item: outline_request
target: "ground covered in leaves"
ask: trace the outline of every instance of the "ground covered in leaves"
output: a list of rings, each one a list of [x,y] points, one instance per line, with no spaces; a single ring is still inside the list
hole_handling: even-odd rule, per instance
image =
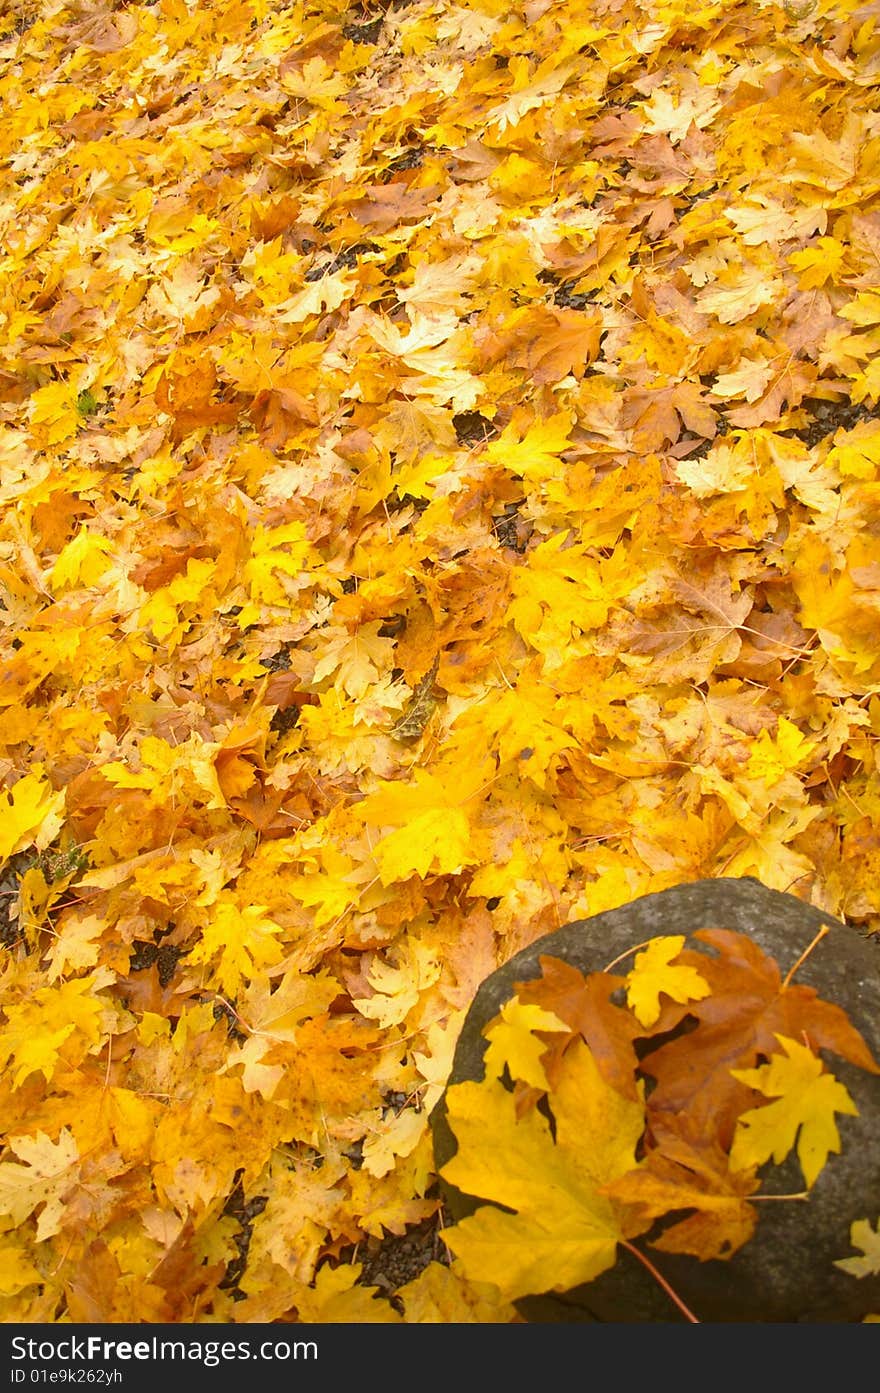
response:
[[[512,1308],[444,1260],[427,1117],[444,1086],[464,1012],[485,975],[548,929],[688,879],[751,874],[872,932],[879,927],[880,358],[880,44],[875,7],[843,1],[424,1],[340,10],[313,0],[16,1],[0,20],[0,227],[1,856],[0,1317],[6,1321],[511,1320]]]

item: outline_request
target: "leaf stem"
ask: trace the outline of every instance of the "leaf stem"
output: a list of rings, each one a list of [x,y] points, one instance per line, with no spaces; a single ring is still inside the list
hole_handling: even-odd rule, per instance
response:
[[[606,973],[626,958],[649,945],[652,940],[647,940],[631,947],[620,954],[603,967],[602,971]]]
[[[809,1200],[810,1196],[809,1191],[804,1191],[788,1194],[766,1194],[750,1195],[748,1198],[748,1203],[771,1201],[786,1201]]]
[[[829,926],[823,924],[810,943],[789,970],[784,979],[779,992],[784,992],[789,985],[795,973],[809,955],[817,945],[830,931]]]
[[[692,1323],[700,1323],[698,1318],[693,1313],[658,1270],[642,1252],[631,1243],[625,1240],[621,1240],[621,1245],[641,1262],[674,1303],[683,1313],[686,1319]]]

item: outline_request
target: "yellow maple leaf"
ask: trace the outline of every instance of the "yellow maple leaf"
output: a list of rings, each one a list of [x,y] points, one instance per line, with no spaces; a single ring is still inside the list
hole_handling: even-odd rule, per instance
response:
[[[505,202],[520,206],[545,198],[546,169],[540,162],[526,158],[514,152],[501,161],[489,176],[489,185]]]
[[[487,459],[530,481],[539,482],[558,476],[563,467],[559,456],[570,447],[569,438],[573,427],[572,414],[568,412],[559,412],[544,420],[530,422],[522,413],[516,415],[497,440],[493,441],[486,450]]]
[[[768,269],[760,265],[741,262],[735,270],[727,270],[715,286],[702,291],[696,298],[695,302],[701,313],[714,314],[722,324],[736,324],[752,315],[762,306],[773,302],[779,294],[779,286]]]
[[[676,461],[675,471],[679,480],[699,498],[705,498],[717,494],[740,492],[755,486],[754,465],[750,455],[722,440],[713,445],[705,457],[691,460]],[[716,395],[720,394],[717,389],[721,379],[716,381]]]
[[[847,251],[847,246],[833,237],[823,236],[818,238],[816,244],[789,256],[787,261],[799,274],[798,287],[803,290],[813,289],[823,286],[827,280],[836,280],[842,271]]]
[[[570,532],[560,532],[538,545],[528,556],[528,565],[516,569],[511,576],[513,597],[506,616],[533,647],[544,654],[551,668],[559,666],[578,635],[600,627],[605,624],[616,601],[633,588],[637,578],[624,550],[619,549],[606,559],[597,559],[578,543],[570,545]]]
[[[367,1018],[376,1020],[384,1027],[402,1023],[419,998],[420,993],[434,983],[440,975],[440,966],[435,952],[418,938],[412,936],[390,950],[393,961],[385,961],[377,955],[366,971],[367,980],[374,991],[373,996],[353,998],[353,1005]]]
[[[382,1177],[394,1169],[398,1157],[407,1157],[415,1150],[419,1143],[427,1134],[427,1113],[413,1108],[405,1108],[365,1140],[362,1152],[364,1168],[373,1176]]]
[[[185,604],[199,601],[209,583],[216,576],[217,566],[213,560],[189,558],[185,572],[175,577],[166,588],[171,599],[177,604]]]
[[[365,822],[374,825],[404,824],[383,837],[372,851],[384,886],[415,873],[424,879],[429,873],[456,874],[477,860],[473,845],[470,819],[461,804],[475,791],[474,770],[462,771],[458,787],[453,787],[451,777],[445,780],[423,769],[415,768],[413,783],[382,782],[377,790],[364,800],[359,811]]]
[[[401,1318],[388,1301],[381,1298],[378,1288],[365,1286],[357,1282],[362,1270],[362,1264],[356,1263],[334,1267],[325,1263],[318,1270],[311,1288],[305,1289],[297,1300],[298,1321],[305,1323],[399,1323]]]
[[[805,238],[824,229],[827,223],[827,215],[824,209],[786,205],[767,193],[751,190],[741,204],[732,199],[725,211],[725,216],[737,230],[746,246],[776,243],[798,238]]]
[[[685,935],[670,935],[652,939],[646,948],[636,955],[633,967],[626,979],[627,1002],[642,1025],[649,1026],[655,1023],[660,1015],[660,993],[664,994],[679,1002],[702,999],[710,994],[711,988],[695,968],[683,965],[675,965],[674,960],[685,945]]]
[[[183,324],[191,322],[199,311],[209,309],[220,297],[219,287],[212,285],[205,287],[203,273],[197,260],[183,257],[169,274],[151,286],[147,296],[147,303],[164,319]]]
[[[533,1109],[517,1120],[514,1097],[497,1079],[453,1085],[447,1092],[448,1121],[458,1140],[458,1152],[440,1171],[444,1178],[467,1194],[492,1201],[443,1233],[469,1280],[493,1283],[506,1301],[532,1293],[563,1291],[591,1280],[613,1265],[622,1234],[613,1204],[598,1189],[636,1166],[635,1149],[644,1128],[644,1103],[625,1099],[606,1085],[587,1046],[578,1040],[566,1054],[566,1066],[551,1101],[557,1130],[555,1143],[547,1119]]]
[[[19,884],[18,911],[18,920],[20,928],[26,936],[32,938],[34,932],[45,923],[51,910],[61,898],[73,877],[72,873],[56,881],[47,882],[43,873],[39,866],[31,866],[21,877]],[[90,960],[82,962],[78,966],[92,966],[96,960],[95,955]]]
[[[792,722],[782,715],[778,721],[775,739],[766,729],[761,731],[752,745],[746,772],[748,776],[761,779],[767,788],[773,787],[788,771],[795,769],[805,761],[816,747],[815,742],[808,740]]]
[[[55,792],[48,780],[42,779],[42,766],[35,766],[33,771],[25,775],[10,788],[0,794],[0,862],[34,842],[41,851],[55,838],[63,822],[62,808],[65,802],[65,790]]]
[[[295,579],[302,576],[310,549],[304,525],[296,521],[269,530],[258,525],[251,544],[251,554],[244,567],[244,579],[254,600],[262,600],[272,604],[288,604],[290,592],[278,577],[283,576]]]
[[[77,409],[77,387],[63,379],[36,389],[29,398],[29,417],[32,427],[38,428],[35,434],[48,445],[56,445],[75,436],[83,419]]]
[[[204,740],[195,730],[186,740],[177,745],[154,736],[145,736],[138,747],[139,771],[133,771],[120,761],[112,761],[102,766],[101,775],[118,788],[142,788],[148,791],[152,800],[159,805],[195,797],[209,809],[226,809],[227,803],[219,783],[215,763],[219,745]]]
[[[302,904],[314,910],[314,923],[316,927],[337,920],[359,900],[360,888],[356,882],[355,862],[328,841],[321,850],[321,865],[313,870],[305,871],[288,880],[287,885],[290,894]]]
[[[836,1260],[834,1265],[852,1276],[859,1278],[880,1274],[880,1217],[873,1228],[867,1219],[853,1221],[850,1230],[850,1240],[853,1248],[861,1249],[862,1256]]]
[[[856,578],[875,562],[873,538],[856,533],[846,548],[846,561],[842,568],[828,544],[818,535],[800,533],[798,537],[797,552],[791,558],[792,583],[800,603],[799,623],[817,629],[823,647],[835,663],[851,666],[856,674],[869,674],[877,667],[876,612],[872,592],[857,585]]]
[[[112,544],[107,538],[92,532],[82,525],[75,537],[62,548],[49,575],[49,581],[54,592],[80,584],[91,587],[109,567],[108,553],[112,551]]]
[[[833,1075],[825,1072],[822,1060],[807,1047],[785,1036],[775,1034],[786,1054],[774,1054],[767,1064],[754,1069],[731,1070],[732,1076],[776,1101],[742,1113],[737,1122],[730,1154],[731,1171],[758,1167],[771,1158],[778,1166],[797,1142],[797,1154],[807,1188],[811,1188],[826,1162],[829,1153],[840,1153],[840,1140],[834,1117],[835,1112],[857,1116],[859,1111],[847,1090]]]
[[[5,1005],[6,1024],[0,1028],[0,1066],[5,1067],[13,1059],[17,1066],[12,1085],[16,1090],[33,1072],[41,1072],[47,1081],[51,1080],[61,1057],[77,1065],[90,1049],[99,1043],[105,1028],[115,1021],[115,1013],[109,1002],[95,993],[114,978],[109,969],[100,969],[88,976],[37,989],[28,1002]]]
[[[0,1244],[0,1297],[12,1296],[33,1284],[43,1281],[42,1275],[32,1262],[26,1238],[16,1242],[7,1237]]]
[[[880,292],[874,289],[858,292],[852,301],[840,310],[840,316],[845,319],[860,327],[868,327],[873,325],[880,324]]]
[[[423,879],[429,874],[459,874],[467,864],[473,864],[476,859],[471,850],[471,829],[467,816],[461,808],[446,808],[439,806],[414,815],[408,826],[389,833],[374,849],[374,858],[379,869],[381,883],[386,886],[398,880],[404,880],[414,873]]]
[[[64,1209],[63,1196],[71,1183],[71,1171],[79,1159],[79,1151],[70,1129],[64,1127],[61,1131],[57,1142],[53,1142],[44,1132],[11,1138],[9,1148],[19,1160],[0,1163],[0,1214],[9,1216],[17,1226],[42,1206],[36,1229],[37,1242],[41,1242],[57,1232]]]
[[[361,625],[353,634],[346,631],[327,635],[322,641],[313,675],[313,683],[319,683],[331,674],[335,674],[334,685],[356,700],[363,698],[370,686],[378,680],[383,669],[390,669],[393,646],[392,641],[379,633],[381,624],[378,620]]]
[[[874,480],[880,471],[880,429],[875,421],[860,423],[850,431],[839,431],[835,434],[833,446],[826,459],[826,465],[835,467],[841,474],[851,477]]]
[[[581,66],[570,63],[559,64],[559,54],[554,52],[548,57],[532,72],[528,56],[516,55],[510,59],[509,70],[513,79],[512,90],[503,102],[491,108],[487,118],[488,126],[497,126],[501,134],[509,127],[515,127],[527,113],[554,99],[575,72],[581,78]]]
[[[402,1302],[407,1323],[510,1323],[518,1319],[516,1308],[501,1298],[496,1288],[490,1283],[470,1282],[464,1274],[460,1263],[454,1259],[448,1266],[435,1261],[428,1264],[417,1277],[397,1290],[396,1296]]]
[[[427,1048],[425,1053],[413,1050],[413,1062],[425,1083],[421,1090],[422,1106],[429,1114],[445,1089],[452,1066],[455,1048],[465,1015],[464,1008],[453,1012],[444,1022],[436,1021],[432,1022],[425,1033]]]
[[[172,651],[178,646],[187,629],[186,619],[181,620],[178,610],[167,588],[161,588],[155,592],[141,608],[139,617],[141,626],[144,631],[151,630],[154,639]]]
[[[547,1049],[547,1043],[536,1036],[535,1031],[569,1031],[568,1027],[552,1012],[536,1004],[524,1004],[515,997],[504,1003],[498,1020],[485,1030],[489,1044],[485,1057],[486,1072],[499,1078],[506,1066],[512,1078],[547,1091],[550,1086],[540,1059]]]
[[[743,355],[736,369],[728,373],[720,374],[716,377],[712,387],[712,394],[716,397],[727,399],[741,398],[750,403],[761,397],[774,376],[775,370],[772,360],[755,360]]]
[[[219,222],[200,212],[188,215],[186,228],[174,236],[171,224],[167,225],[163,233],[155,226],[151,226],[151,240],[179,254],[183,254],[202,247],[219,229]]]
[[[429,317],[433,314],[440,316],[451,311],[459,314],[467,303],[467,296],[481,265],[480,257],[457,255],[441,259],[426,258],[415,266],[410,285],[406,287],[402,286],[398,293],[400,302]]]
[[[251,979],[256,972],[280,961],[283,951],[276,937],[283,932],[281,926],[266,916],[266,906],[248,904],[242,907],[228,894],[211,907],[209,921],[202,930],[201,938],[189,955],[193,963],[215,964],[216,979],[222,991],[235,995],[243,979]]]
[[[492,739],[502,760],[514,762],[518,777],[527,776],[542,789],[546,786],[548,773],[557,767],[562,751],[578,749],[578,739],[563,726],[569,705],[563,701],[553,702],[546,690],[534,681],[523,677],[514,689],[493,690],[488,700],[470,711],[469,718],[477,721],[484,736]]]
[[[697,89],[689,93],[677,93],[677,101],[665,87],[657,87],[644,105],[645,122],[644,129],[651,134],[667,134],[673,146],[679,144],[687,135],[692,124],[699,128],[709,125],[721,105],[711,88]]]
[[[334,99],[347,91],[347,82],[344,74],[333,70],[323,57],[315,56],[306,60],[300,69],[293,69],[285,73],[282,82],[283,88],[292,95],[307,99],[315,105],[324,107],[331,110],[337,108]]]

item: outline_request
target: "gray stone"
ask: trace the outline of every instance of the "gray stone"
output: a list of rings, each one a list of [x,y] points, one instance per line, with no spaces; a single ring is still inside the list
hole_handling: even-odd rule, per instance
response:
[[[729,1259],[702,1261],[694,1257],[644,1249],[693,1312],[704,1322],[853,1322],[880,1311],[880,1274],[857,1278],[834,1266],[835,1260],[858,1255],[850,1243],[850,1223],[866,1218],[875,1226],[880,1218],[880,1078],[823,1050],[826,1066],[849,1090],[860,1116],[837,1116],[842,1152],[830,1155],[807,1202],[759,1203],[759,1223],[753,1238]],[[684,933],[692,949],[702,946],[689,936],[699,928],[724,928],[749,935],[787,972],[824,923],[831,929],[799,967],[795,981],[814,988],[820,997],[841,1007],[880,1063],[880,944],[793,896],[768,889],[752,878],[720,878],[681,885],[565,926],[537,940],[482,982],[467,1014],[455,1054],[449,1084],[482,1079],[486,1041],[481,1031],[515,992],[515,984],[540,977],[540,956],[558,957],[585,973],[599,971],[611,960],[652,936]],[[566,1293],[522,1298],[516,1305],[528,1322],[675,1322],[685,1319],[637,1260],[620,1248],[615,1266],[594,1281]],[[455,1153],[456,1141],[446,1121],[445,1093],[431,1115],[436,1165],[439,1171]],[[775,1192],[798,1192],[804,1185],[795,1153],[779,1167],[772,1166]],[[440,1180],[445,1203],[453,1221],[466,1217],[482,1203]]]

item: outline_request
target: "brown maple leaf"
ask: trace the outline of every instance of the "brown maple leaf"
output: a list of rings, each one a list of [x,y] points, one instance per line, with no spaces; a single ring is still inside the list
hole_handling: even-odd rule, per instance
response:
[[[768,422],[778,421],[785,410],[792,410],[798,406],[814,387],[817,373],[814,365],[793,360],[791,354],[782,354],[772,361],[774,372],[766,389],[758,399],[727,413],[727,418],[731,425],[743,428],[753,428]]]
[[[680,1131],[679,1118],[686,1113],[691,1136],[715,1135],[724,1149],[729,1148],[736,1118],[748,1101],[743,1086],[729,1071],[751,1066],[762,1056],[769,1057],[777,1048],[777,1034],[797,1039],[806,1037],[814,1049],[826,1049],[875,1074],[880,1070],[864,1041],[840,1006],[821,1000],[813,987],[784,981],[778,965],[748,936],[720,928],[696,930],[694,937],[716,951],[717,956],[685,948],[677,961],[697,968],[712,989],[708,997],[688,1003],[688,1013],[697,1021],[697,1027],[642,1057],[640,1068],[657,1081],[649,1099],[650,1128],[658,1140],[667,1130]]]
[[[217,377],[214,363],[208,356],[191,351],[178,351],[161,376],[155,390],[155,399],[159,408],[173,417],[174,422],[173,437],[177,442],[200,426],[236,421],[240,408],[235,402],[220,402],[214,399]]]
[[[639,1096],[636,1081],[638,1062],[632,1041],[643,1033],[631,1013],[611,1001],[613,994],[624,986],[624,979],[610,973],[592,973],[586,976],[564,961],[550,957],[541,957],[542,979],[518,985],[517,993],[521,1002],[539,1005],[552,1012],[574,1031],[579,1032],[590,1047],[601,1074],[608,1084],[626,1097],[635,1099]],[[552,1042],[546,1066],[548,1077],[552,1077],[554,1056],[569,1042],[564,1036],[559,1042]]]
[[[623,1226],[632,1234],[644,1231],[654,1220],[673,1213],[677,1217],[650,1246],[668,1252],[689,1253],[703,1260],[729,1257],[753,1236],[757,1223],[757,1209],[745,1198],[761,1185],[753,1170],[730,1172],[727,1156],[715,1142],[696,1148],[680,1137],[669,1136],[662,1150],[650,1151],[643,1164],[603,1187],[601,1192],[623,1207],[628,1216]],[[679,1217],[682,1211],[692,1212]]]
[[[621,424],[626,428],[633,428],[633,444],[639,452],[649,452],[677,443],[683,428],[707,439],[713,439],[716,433],[715,414],[704,398],[704,392],[700,385],[688,382],[679,382],[667,386],[627,389],[621,416]]]
[[[542,306],[525,306],[514,312],[500,331],[486,331],[477,336],[481,364],[489,366],[505,359],[514,366],[527,370],[539,385],[558,382],[566,375],[582,376],[587,365],[593,362],[598,354],[603,322],[598,313]]]

